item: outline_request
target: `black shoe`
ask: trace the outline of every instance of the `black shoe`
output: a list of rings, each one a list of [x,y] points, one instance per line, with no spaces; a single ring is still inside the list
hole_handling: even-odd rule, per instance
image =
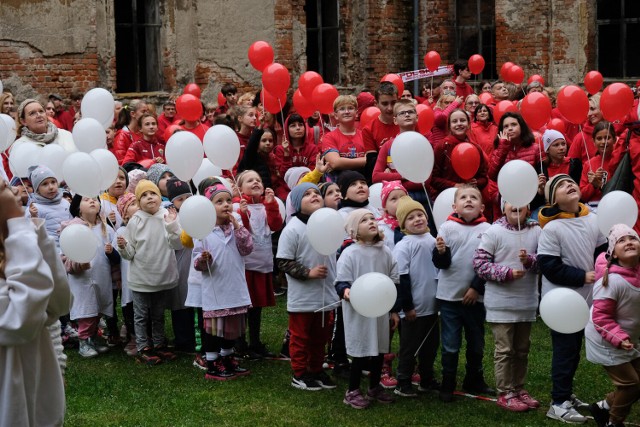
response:
[[[595,421],[598,427],[604,427],[608,425],[609,417],[609,410],[602,408],[596,403],[589,404],[589,410]]]
[[[322,371],[315,374],[313,374],[313,378],[316,382],[319,385],[324,389],[335,389],[337,386],[335,382],[334,382],[326,372]]]
[[[394,394],[395,394],[402,397],[408,397],[410,398],[418,396],[415,390],[410,383],[408,384],[398,385],[394,390]]]
[[[439,395],[439,399],[444,403],[449,403],[454,401],[454,393],[450,391],[448,391],[440,390]]]
[[[333,372],[334,376],[337,377],[348,380],[350,377],[350,371],[351,367],[349,362],[345,362],[347,363],[338,363],[334,365]]]
[[[451,403],[454,399],[454,393],[456,386],[456,379],[455,375],[451,376],[444,375],[443,378],[442,384],[440,388],[439,394],[439,398],[442,402],[447,403]]]
[[[293,376],[292,378],[291,385],[295,388],[303,390],[312,391],[317,391],[322,390],[323,387],[314,379],[310,375],[306,374],[299,377]]]
[[[421,381],[418,387],[418,392],[440,391],[441,387],[441,385],[436,379],[432,378],[431,380],[425,381]]]
[[[258,344],[260,345],[254,346],[250,346],[248,351],[252,351],[257,354],[262,358],[272,359],[277,357],[275,353],[269,351],[263,343]]]
[[[283,288],[279,287],[274,289],[274,295],[276,296],[280,296],[285,295],[287,291],[286,288]]]
[[[496,396],[496,391],[487,385],[484,380],[480,380],[472,383],[467,381],[463,382],[463,387],[462,387],[464,391],[471,394],[478,395]]]

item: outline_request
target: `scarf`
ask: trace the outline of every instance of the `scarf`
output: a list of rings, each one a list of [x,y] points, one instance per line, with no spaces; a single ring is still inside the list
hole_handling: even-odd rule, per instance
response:
[[[47,198],[35,192],[31,194],[32,200],[33,198],[32,203],[35,203],[43,205],[53,205],[58,204],[61,202],[63,195],[63,190],[59,189],[58,188],[58,192],[56,196],[52,199]]]
[[[37,134],[28,129],[26,126],[21,129],[21,135],[30,139],[38,143],[44,144],[48,144],[54,141],[58,134],[58,128],[52,123],[48,122],[47,132],[42,134]]]
[[[469,222],[467,222],[463,219],[456,213],[452,213],[447,219],[464,225],[476,225],[482,223],[487,222],[487,220],[481,213],[480,216]]]
[[[295,213],[291,216],[294,216],[304,223],[305,224],[307,224],[310,217],[310,215],[307,215],[300,212],[296,212],[298,213]]]
[[[538,215],[539,223],[542,228],[551,221],[556,219],[560,219],[575,218],[585,216],[589,214],[589,208],[585,205],[583,203],[579,203],[579,209],[578,213],[561,211],[557,205],[551,206],[547,206],[541,209]]]
[[[398,219],[394,216],[384,213],[380,219],[382,222],[390,226],[391,229],[395,231],[399,226],[399,224]]]
[[[340,208],[348,207],[363,208],[370,204],[369,203],[368,199],[362,202],[358,202],[347,199],[343,199],[340,203]]]

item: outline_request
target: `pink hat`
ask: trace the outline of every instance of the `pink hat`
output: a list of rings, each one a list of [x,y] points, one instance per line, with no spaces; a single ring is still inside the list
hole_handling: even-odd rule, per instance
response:
[[[612,256],[615,246],[620,239],[626,236],[630,236],[636,238],[634,239],[640,240],[640,238],[634,229],[624,224],[616,224],[611,227],[609,232],[608,239],[608,244],[607,255]]]
[[[382,207],[386,209],[386,203],[390,193],[395,190],[403,190],[407,195],[407,191],[402,184],[400,180],[396,180],[394,181],[382,181],[381,199]]]

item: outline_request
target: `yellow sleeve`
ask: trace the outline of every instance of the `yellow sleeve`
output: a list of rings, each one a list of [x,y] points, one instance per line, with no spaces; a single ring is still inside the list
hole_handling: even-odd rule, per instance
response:
[[[183,229],[180,236],[180,240],[182,244],[185,248],[193,248],[194,246],[193,240],[191,236],[189,236]]]
[[[315,184],[318,184],[320,180],[323,176],[323,173],[319,172],[316,168],[301,178],[298,183],[307,182]]]

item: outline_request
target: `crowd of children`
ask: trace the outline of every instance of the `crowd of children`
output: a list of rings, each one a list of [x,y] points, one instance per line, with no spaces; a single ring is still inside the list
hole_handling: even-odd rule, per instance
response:
[[[383,81],[370,97],[380,109],[380,115],[365,125],[358,122],[364,96],[341,95],[335,100],[333,117],[302,117],[287,107],[280,118],[261,110],[258,96],[238,97],[234,85],[224,85],[225,107],[208,106],[201,122],[182,121],[169,101],[158,118],[144,101],[135,100],[120,112],[108,146],[122,164],[115,182],[98,197],[71,196],[48,167],[34,163],[29,175],[12,179],[13,195],[4,181],[0,185],[0,215],[2,279],[33,287],[49,296],[33,300],[37,318],[12,320],[11,298],[0,281],[0,353],[18,352],[19,336],[6,332],[12,321],[37,322],[24,340],[34,343],[47,323],[68,343],[77,338],[80,357],[93,357],[119,346],[138,361],[151,366],[175,360],[179,352],[195,354],[194,366],[203,370],[205,379],[224,381],[251,374],[239,361],[283,357],[290,358],[293,388],[312,391],[336,388],[335,376],[348,379],[343,402],[356,410],[395,401],[385,388],[403,399],[434,391],[445,404],[455,399],[463,332],[467,344],[462,388],[467,394],[497,396],[497,406],[519,413],[542,405],[526,390],[530,336],[540,297],[558,286],[574,288],[594,308],[586,332],[587,360],[604,366],[616,389],[602,401],[587,405],[572,392],[585,331],[568,334],[552,331],[551,402],[546,417],[575,424],[588,420],[578,409],[589,409],[599,426],[622,424],[640,393],[637,302],[640,241],[635,230],[618,224],[604,237],[597,227],[596,210],[606,182],[614,173],[633,131],[604,121],[599,113],[599,95],[591,97],[591,111],[582,134],[530,128],[518,112],[510,112],[493,122],[494,103],[510,96],[503,81],[492,83],[493,102],[484,105],[466,82],[468,66],[457,62],[455,80],[444,80],[436,97],[412,99],[410,92],[400,100],[395,85]],[[223,123],[234,126],[242,149],[233,176],[204,178],[197,186],[176,178],[164,158],[165,143],[174,131],[191,131],[201,139],[208,126]],[[399,133],[420,130],[435,148],[433,175],[423,183],[409,182],[393,165],[393,142]],[[383,273],[395,283],[398,296],[390,312],[374,319],[359,314],[350,303],[350,287],[363,273]],[[529,162],[539,173],[538,193],[528,206],[515,206],[501,199],[496,181],[501,168],[513,158]],[[344,220],[344,243],[333,255],[320,255],[308,241],[306,233],[308,219],[321,207],[337,210]],[[49,259],[51,246],[59,253],[59,232],[77,224],[88,227],[101,245],[90,263]],[[183,202],[196,193],[212,201],[217,223],[207,237],[194,239],[183,230],[178,215]],[[276,291],[285,287],[289,319],[280,356],[269,350],[261,338],[262,309],[276,305]],[[463,142],[478,150],[479,164],[470,179],[459,176],[452,153]],[[456,187],[450,215],[443,224],[434,224],[430,204],[440,192]],[[494,380],[484,375],[485,322],[494,337]],[[432,129],[419,129],[417,103],[433,104],[436,121]],[[43,255],[16,260],[25,250],[17,240],[38,241]],[[382,183],[379,208],[370,199],[370,184]],[[165,310],[171,310],[173,343],[165,335]],[[59,310],[66,286],[74,300],[66,310]],[[12,196],[18,198],[25,211],[3,205]],[[29,420],[40,415],[30,402],[26,406]],[[366,392],[361,390],[362,372],[368,372]],[[327,362],[334,366],[333,379],[322,366]],[[392,346],[394,333],[399,333],[399,348]],[[121,306],[122,328],[118,327],[118,300]],[[22,217],[38,219],[34,228]],[[8,413],[0,403],[0,421]],[[16,261],[30,264],[17,270]],[[395,377],[391,363],[398,358]],[[0,387],[9,381],[0,374]],[[439,349],[441,367],[435,367]]]

